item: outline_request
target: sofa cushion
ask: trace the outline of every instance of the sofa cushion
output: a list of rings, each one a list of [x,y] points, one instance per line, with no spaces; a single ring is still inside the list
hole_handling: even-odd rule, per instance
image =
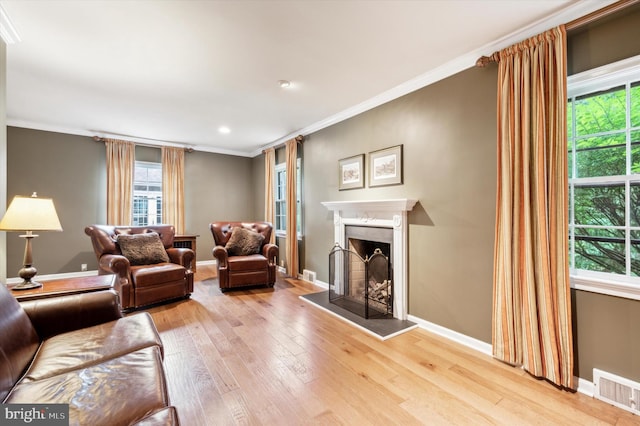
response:
[[[42,404],[69,403],[69,424],[98,426],[127,425],[138,421],[167,406],[169,402],[160,351],[156,345],[100,362],[94,363],[83,368],[35,381],[22,381],[17,384],[5,403],[32,403],[37,395],[37,402]]]
[[[243,256],[238,256],[230,257],[228,263],[228,267],[230,271],[241,271],[262,270],[266,270],[268,266],[268,262],[266,258],[258,253],[253,255]]]
[[[135,266],[131,267],[131,273],[132,279],[137,288],[162,285],[164,283],[168,283],[177,282],[185,279],[187,269],[180,265],[172,263],[163,263],[152,266],[138,267]]]
[[[118,320],[57,335],[45,340],[42,344],[29,370],[23,380],[27,382],[41,380],[45,378],[83,368],[107,360],[119,357],[127,353],[148,347],[158,346],[162,355],[162,343],[156,328],[150,315],[146,311],[142,313],[125,317]]]
[[[169,258],[162,242],[158,234],[154,232],[135,234],[130,235],[126,234],[117,234],[117,242],[123,255],[127,258],[132,265],[144,265],[155,264],[165,262],[169,262]]]
[[[225,246],[228,253],[233,256],[245,256],[259,253],[264,240],[264,236],[258,233],[242,227],[234,227],[231,236]]]
[[[32,360],[38,348],[40,340],[28,316],[6,286],[0,283],[0,403],[3,401],[12,387]]]

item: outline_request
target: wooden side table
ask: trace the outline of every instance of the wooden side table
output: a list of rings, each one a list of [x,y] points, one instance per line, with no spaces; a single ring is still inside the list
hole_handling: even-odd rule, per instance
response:
[[[174,240],[173,247],[178,248],[187,248],[191,249],[194,253],[194,259],[192,267],[192,271],[196,273],[196,263],[197,259],[196,244],[196,239],[199,235],[186,234],[184,235],[175,235]]]
[[[52,297],[63,295],[97,291],[113,288],[115,283],[116,275],[112,275],[101,275],[60,279],[46,281],[42,281],[42,287],[26,290],[14,290],[9,286],[12,294],[18,301],[24,301]]]

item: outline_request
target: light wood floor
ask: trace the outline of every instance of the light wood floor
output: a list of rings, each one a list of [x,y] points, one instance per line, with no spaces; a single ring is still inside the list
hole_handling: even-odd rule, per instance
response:
[[[263,288],[222,294],[217,287],[214,268],[199,265],[192,299],[150,309],[165,345],[165,364],[171,401],[177,407],[182,425],[299,425],[303,424],[352,425],[472,424],[527,425],[640,425],[640,418],[582,394],[560,391],[544,381],[536,380],[520,369],[512,368],[475,351],[422,330],[413,330],[383,342],[300,300],[299,295],[322,290],[302,281],[279,280],[274,289]]]

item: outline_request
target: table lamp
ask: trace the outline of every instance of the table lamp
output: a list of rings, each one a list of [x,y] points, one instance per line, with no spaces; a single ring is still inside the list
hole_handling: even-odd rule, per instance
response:
[[[42,286],[42,284],[31,279],[37,274],[37,270],[33,265],[32,257],[31,240],[39,236],[32,231],[63,231],[55,209],[54,204],[51,198],[38,198],[35,191],[31,197],[21,196],[15,196],[9,206],[4,216],[0,222],[0,231],[23,231],[27,233],[19,236],[26,239],[26,244],[24,258],[24,266],[19,271],[19,275],[23,280],[23,282],[13,287],[12,290],[23,290],[35,288]]]

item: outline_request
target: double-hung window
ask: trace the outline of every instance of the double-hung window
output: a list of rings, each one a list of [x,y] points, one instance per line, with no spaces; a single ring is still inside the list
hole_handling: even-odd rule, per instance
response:
[[[627,297],[640,298],[640,57],[632,59],[570,77],[568,81],[568,132],[570,244],[570,268],[574,287]]]
[[[153,225],[162,223],[162,167],[161,163],[154,163],[150,162],[136,161],[134,173],[133,208],[133,226],[140,226]]]
[[[286,236],[286,220],[287,216],[286,199],[286,163],[276,164],[275,171],[275,228],[276,234],[280,237]],[[297,189],[296,193],[297,197],[297,216],[296,225],[298,238],[302,237],[302,207],[301,196],[302,183],[301,162],[299,158],[297,161],[297,177],[296,179]]]

